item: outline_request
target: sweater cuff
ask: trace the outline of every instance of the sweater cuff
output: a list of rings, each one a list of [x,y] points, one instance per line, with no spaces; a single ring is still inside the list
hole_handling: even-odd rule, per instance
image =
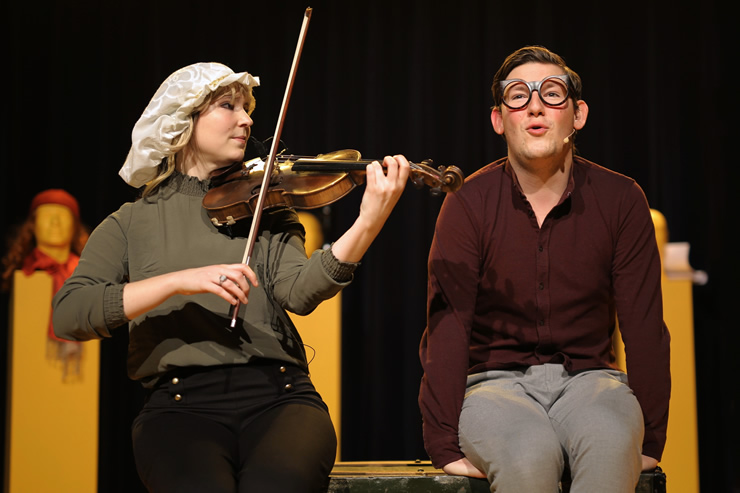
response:
[[[642,448],[642,454],[655,459],[661,461],[665,445],[665,440],[661,440],[655,437],[655,433],[650,433],[646,428]]]
[[[335,282],[344,283],[351,281],[355,270],[361,263],[343,262],[334,257],[331,247],[323,251],[321,259],[322,266],[326,272]]]
[[[425,447],[430,457],[433,466],[438,469],[442,469],[446,465],[457,460],[464,458],[465,456],[461,451],[459,445],[459,440],[453,436],[445,437],[426,444]]]
[[[109,330],[121,326],[129,321],[125,314],[123,306],[123,284],[106,285],[103,298],[104,310],[104,317],[106,326]]]

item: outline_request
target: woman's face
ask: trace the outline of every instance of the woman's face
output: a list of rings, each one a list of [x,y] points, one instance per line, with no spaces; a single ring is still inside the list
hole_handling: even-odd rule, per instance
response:
[[[242,95],[237,95],[233,101],[230,94],[225,94],[214,101],[199,114],[195,122],[192,139],[199,164],[213,170],[226,166],[243,159],[244,154],[253,121],[247,113],[246,102]]]

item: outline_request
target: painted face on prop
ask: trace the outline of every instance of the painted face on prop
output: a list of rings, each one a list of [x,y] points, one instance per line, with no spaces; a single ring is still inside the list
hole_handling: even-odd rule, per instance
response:
[[[79,206],[77,200],[65,190],[59,189],[50,189],[41,192],[33,198],[30,208],[30,212],[35,215],[34,232],[36,243],[38,248],[48,254],[53,250],[65,249],[69,250],[76,231],[76,226],[79,220]]]
[[[50,203],[41,205],[36,209],[35,226],[34,233],[37,245],[42,250],[46,247],[55,247],[53,248],[68,247],[71,245],[75,227],[75,221],[73,213],[68,207],[63,205]]]

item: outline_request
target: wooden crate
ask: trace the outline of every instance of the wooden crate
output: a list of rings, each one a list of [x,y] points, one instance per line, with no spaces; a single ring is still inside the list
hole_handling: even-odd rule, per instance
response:
[[[489,485],[486,480],[457,476],[450,476],[432,466],[430,461],[416,461],[349,462],[337,462],[331,474],[329,493],[490,493]],[[665,476],[659,467],[655,472],[642,474],[635,493],[665,493]],[[566,483],[564,491],[569,490]]]

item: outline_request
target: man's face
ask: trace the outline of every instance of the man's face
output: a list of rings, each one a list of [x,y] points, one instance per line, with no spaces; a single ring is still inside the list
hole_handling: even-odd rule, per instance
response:
[[[515,110],[503,105],[492,112],[492,124],[497,133],[505,135],[511,159],[523,164],[545,159],[561,158],[568,155],[572,148],[571,144],[565,143],[564,139],[583,126],[587,109],[582,101],[575,104],[570,98],[560,105],[552,106],[544,103],[537,92],[533,92],[528,104],[523,108]],[[517,67],[508,74],[507,79],[519,79],[529,82],[541,81],[547,77],[555,75],[563,75],[564,71],[556,65],[539,63],[527,63]]]

